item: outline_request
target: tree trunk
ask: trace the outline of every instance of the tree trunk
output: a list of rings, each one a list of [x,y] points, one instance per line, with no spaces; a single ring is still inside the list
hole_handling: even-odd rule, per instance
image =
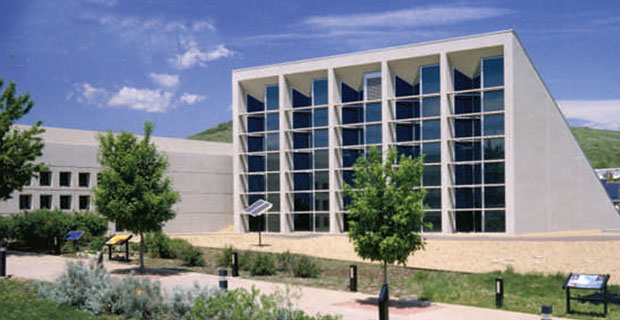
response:
[[[384,261],[383,270],[383,277],[384,275],[383,280],[384,280],[383,283],[384,284],[388,285],[387,284],[387,263],[388,262]]]
[[[143,255],[144,251],[144,239],[143,234],[144,233],[140,232],[140,248],[139,257],[140,267],[139,272],[142,274],[146,273],[145,272]]]

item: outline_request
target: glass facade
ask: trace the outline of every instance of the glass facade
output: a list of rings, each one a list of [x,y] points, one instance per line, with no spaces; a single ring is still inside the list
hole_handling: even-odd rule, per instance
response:
[[[501,57],[476,57],[477,65],[461,69],[449,64],[450,72],[441,72],[439,64],[424,64],[406,63],[407,70],[400,69],[387,80],[380,72],[352,73],[342,77],[337,69],[333,85],[326,78],[291,75],[286,90],[274,85],[266,85],[263,97],[246,93],[244,112],[240,112],[242,160],[245,170],[242,175],[244,187],[242,198],[247,206],[259,199],[265,199],[274,205],[263,217],[245,219],[248,231],[330,232],[347,230],[346,206],[348,201],[343,192],[344,184],[353,184],[353,166],[358,158],[366,155],[370,148],[395,148],[399,154],[415,157],[423,155],[425,164],[421,185],[428,193],[423,202],[425,209],[425,233],[452,230],[456,232],[505,232],[505,170],[504,61]],[[385,81],[392,81],[387,87],[394,90],[384,97]],[[452,86],[441,91],[441,82],[448,83]],[[280,90],[285,90],[286,98],[280,101]],[[450,221],[442,221],[442,212],[450,217]],[[452,79],[441,79],[445,75]]]

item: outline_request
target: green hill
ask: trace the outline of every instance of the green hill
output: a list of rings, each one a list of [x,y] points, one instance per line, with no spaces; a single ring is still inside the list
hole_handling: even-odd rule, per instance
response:
[[[594,168],[620,167],[620,131],[605,130],[582,127],[572,127],[571,129]],[[232,143],[232,121],[228,121],[206,130],[191,136],[187,139]]]

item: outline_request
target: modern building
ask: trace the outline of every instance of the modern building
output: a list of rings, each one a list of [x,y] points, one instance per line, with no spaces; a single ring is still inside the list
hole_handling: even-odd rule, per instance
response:
[[[157,137],[152,137],[152,141],[160,151],[167,155],[170,165],[166,173],[172,180],[174,189],[180,193],[181,201],[174,206],[176,217],[165,224],[164,230],[168,233],[193,233],[218,231],[228,228],[232,225],[232,144]],[[97,158],[98,143],[96,139],[97,132],[46,127],[42,137],[45,143],[42,157],[36,160],[46,164],[50,171],[42,173],[20,192],[14,192],[11,200],[0,202],[0,214],[7,214],[44,208],[72,211],[86,211],[94,209],[93,190],[97,183],[97,174],[100,168]]]
[[[233,130],[234,228],[241,233],[263,228],[270,232],[320,232],[339,233],[347,230],[347,198],[343,194],[343,185],[352,181],[352,164],[372,147],[384,150],[395,147],[399,153],[415,156],[425,153],[425,166],[422,185],[427,190],[425,219],[433,224],[429,232],[499,232],[508,234],[586,229],[613,229],[619,226],[619,216],[552,97],[513,30],[454,39],[236,70],[232,81]],[[264,199],[274,204],[269,213],[262,217],[252,218],[244,214],[244,208],[258,199]]]

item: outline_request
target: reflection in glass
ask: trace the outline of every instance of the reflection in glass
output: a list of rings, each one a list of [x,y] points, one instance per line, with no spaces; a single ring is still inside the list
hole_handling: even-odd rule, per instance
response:
[[[380,125],[369,125],[371,126],[366,126],[366,144],[380,144],[382,141],[382,126]]]
[[[279,134],[277,133],[270,133],[272,134],[267,134],[267,150],[274,151],[279,150]]]
[[[266,216],[268,221],[267,226],[268,226],[267,231],[270,232],[280,232],[280,215],[278,214],[270,214]]]
[[[267,201],[271,203],[273,205],[269,212],[279,212],[280,210],[280,194],[278,193],[274,193],[272,194],[268,194],[267,199]]]
[[[481,187],[474,187],[472,188],[455,188],[455,208],[481,208],[482,203],[481,194]]]
[[[476,137],[481,135],[481,125],[480,116],[471,116],[467,117],[462,117],[454,118],[454,128],[455,132],[454,134],[456,138],[463,137]]]
[[[504,76],[503,57],[497,57],[495,58],[487,58],[482,60],[483,71],[484,87],[486,88],[498,86],[503,86],[504,82]]]
[[[315,109],[314,112],[314,126],[317,127],[327,126],[328,124],[328,109],[326,108],[321,108],[319,109]]]
[[[277,131],[279,128],[279,114],[275,113],[271,113],[273,114],[267,114],[267,131]]]
[[[343,163],[343,167],[352,167],[355,163],[358,157],[362,156],[363,155],[363,151],[358,149],[344,149],[343,151],[342,149]]]
[[[342,128],[342,132],[343,146],[356,145],[363,144],[363,129],[361,128]]]
[[[400,123],[396,124],[396,142],[416,141],[420,141],[420,127],[419,122],[412,122],[410,123]]]
[[[429,97],[431,98],[426,98],[422,99],[422,106],[423,116],[426,117],[438,117],[440,114],[440,98],[438,97]]]
[[[263,115],[259,115],[255,116],[252,116],[247,118],[248,126],[248,132],[257,132],[264,131],[265,127],[265,119]]]
[[[324,105],[328,104],[328,84],[327,79],[315,79],[313,82],[313,88],[312,92],[313,96],[313,105]]]
[[[312,224],[311,217],[312,219],[312,214],[293,214],[293,219],[294,231],[312,231]],[[303,210],[306,211],[308,210]]]
[[[454,109],[455,114],[460,114],[477,113],[481,111],[480,95],[479,91],[475,93],[459,94],[455,96],[454,100],[455,106],[454,105],[455,111]]]
[[[440,89],[440,72],[439,65],[434,65],[430,66],[425,66],[421,67],[421,76],[422,88],[423,94],[439,93]]]
[[[501,210],[496,210],[492,211],[485,211],[485,232],[505,232],[505,212]]]
[[[279,89],[277,85],[273,86],[270,86],[266,87],[266,98],[267,110],[275,110],[279,109]]]
[[[366,104],[366,117],[365,121],[368,122],[372,122],[381,121],[382,116],[381,113],[382,112],[381,107],[381,103],[369,103],[371,104]]]
[[[303,211],[310,211],[311,209],[311,201],[312,195],[309,193],[295,193],[294,196],[294,211],[298,212]]]
[[[400,162],[400,158],[402,154],[406,157],[410,157],[415,158],[419,156],[420,154],[420,147],[416,145],[417,146],[397,146],[397,151],[399,159]]]
[[[267,170],[270,171],[279,171],[279,154],[277,153],[269,153],[267,156]]]
[[[487,160],[504,159],[504,138],[495,138],[493,139],[486,139],[484,147],[484,159]]]
[[[312,177],[310,173],[294,173],[294,190],[310,190],[311,188],[311,183]]]
[[[492,115],[484,115],[484,136],[500,135],[504,135],[504,114],[494,114]]]
[[[440,120],[426,120],[428,121],[423,121],[422,132],[423,130],[423,140],[431,140],[440,139]]]
[[[427,144],[423,144],[423,150],[422,150],[425,155],[424,163],[431,163],[440,162],[441,160],[441,156],[440,143],[425,143]]]
[[[424,231],[429,232],[441,232],[441,212],[433,211],[426,211],[425,214],[423,222],[425,223]],[[431,225],[427,227],[426,225]]]
[[[486,163],[484,169],[485,184],[500,184],[504,183],[504,165],[503,161],[498,163]]]
[[[297,152],[293,154],[294,171],[295,170],[306,170],[311,169],[311,153],[303,152]]]
[[[329,189],[329,172],[327,171],[316,171],[314,175],[314,189],[317,190],[325,190]]]
[[[401,101],[396,101],[395,107],[396,115],[396,119],[401,119],[420,118],[420,104],[418,100],[412,101],[414,100],[405,100]]]
[[[428,208],[433,209],[441,209],[441,189],[426,189],[427,193],[425,198],[424,199],[424,204],[428,206]]]
[[[261,136],[248,136],[247,139],[248,148],[248,152],[253,152],[264,151],[264,138]]]
[[[426,165],[428,166],[424,166],[423,174],[423,178],[422,178],[424,187],[425,186],[437,186],[441,185],[441,167],[439,166],[430,166]]]
[[[484,112],[497,111],[504,110],[504,90],[497,90],[495,91],[489,91],[484,93]]]
[[[354,185],[354,171],[350,170],[346,170],[342,172],[343,182],[352,186]]]
[[[505,206],[504,202],[505,192],[504,187],[485,187],[484,191],[485,193],[485,208],[502,208]]]
[[[457,165],[454,167],[455,181],[455,185],[474,185],[482,183],[482,173],[481,169],[482,169],[480,164],[465,164],[463,165]]]
[[[268,174],[267,177],[267,190],[270,191],[279,191],[280,189],[279,184],[280,186],[279,175],[280,174]]]
[[[460,211],[453,213],[455,214],[456,232],[482,232],[482,223],[481,215],[482,215],[480,211]]]
[[[319,130],[314,130],[314,147],[316,148],[327,147],[328,145],[328,130],[326,129],[323,129]]]
[[[317,169],[328,168],[329,160],[329,154],[328,150],[318,150],[314,152],[314,165],[315,169]]]
[[[329,232],[329,214],[315,214],[315,231],[318,232]]]
[[[454,142],[455,154],[455,161],[473,161],[481,159],[481,142],[478,140],[474,141],[462,141]]]
[[[329,211],[329,193],[325,192],[319,192],[315,193],[315,211]]]
[[[265,191],[265,176],[263,175],[249,175],[248,178],[248,188],[249,192],[258,192]]]
[[[265,157],[263,156],[248,156],[248,171],[251,172],[260,172],[265,171]]]
[[[381,99],[382,88],[381,83],[381,72],[373,72],[372,73],[368,73],[364,75],[365,92],[366,94],[365,100],[376,100]]]

